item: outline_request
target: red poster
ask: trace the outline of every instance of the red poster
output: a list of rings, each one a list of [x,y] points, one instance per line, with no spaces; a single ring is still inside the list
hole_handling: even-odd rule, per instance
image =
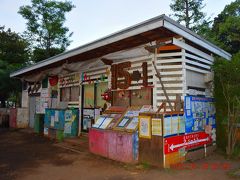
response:
[[[202,146],[205,144],[209,144],[212,143],[212,140],[209,134],[207,134],[204,132],[195,132],[197,133],[193,133],[185,135],[176,136],[165,138],[164,143],[164,153],[166,154],[174,152],[177,152],[179,149],[184,148],[187,150],[193,148],[197,147]]]

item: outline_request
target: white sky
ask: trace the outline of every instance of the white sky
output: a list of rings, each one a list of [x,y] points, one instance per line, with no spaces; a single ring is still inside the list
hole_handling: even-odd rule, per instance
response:
[[[67,15],[66,27],[67,26],[73,34],[72,38],[73,42],[68,48],[68,50],[86,43],[97,39],[114,32],[143,21],[159,15],[164,14],[168,15],[171,14],[169,6],[171,0],[103,0],[71,0],[76,7]],[[0,26],[5,25],[6,28],[10,28],[14,31],[22,33],[25,29],[25,21],[20,14],[16,13],[21,5],[30,5],[30,0],[0,0]],[[225,5],[230,4],[233,0],[205,0],[206,6],[204,9],[208,16],[215,17],[224,9]]]

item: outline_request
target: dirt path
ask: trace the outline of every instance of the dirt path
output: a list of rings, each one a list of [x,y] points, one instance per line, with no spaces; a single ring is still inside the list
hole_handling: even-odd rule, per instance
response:
[[[0,130],[0,180],[16,179],[25,180],[62,180],[101,179],[164,179],[185,180],[189,179],[193,180],[208,179],[214,180],[231,179],[228,174],[229,171],[236,168],[240,168],[240,161],[228,161],[219,155],[214,155],[203,160],[193,163],[188,163],[183,166],[175,167],[178,169],[164,170],[151,168],[141,165],[127,165],[90,154],[84,147],[80,153],[76,153],[55,146],[55,143],[45,138],[32,134],[25,133],[20,131],[14,131]]]

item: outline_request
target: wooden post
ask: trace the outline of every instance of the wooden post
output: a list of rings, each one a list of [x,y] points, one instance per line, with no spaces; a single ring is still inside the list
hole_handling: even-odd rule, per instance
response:
[[[159,80],[162,87],[162,89],[166,98],[167,101],[172,112],[174,111],[173,108],[172,104],[171,103],[168,95],[166,91],[165,87],[161,78],[161,75],[156,66],[157,52],[157,48],[155,48],[154,56],[154,60],[152,62],[154,68],[156,72],[156,75],[154,76],[158,77]]]

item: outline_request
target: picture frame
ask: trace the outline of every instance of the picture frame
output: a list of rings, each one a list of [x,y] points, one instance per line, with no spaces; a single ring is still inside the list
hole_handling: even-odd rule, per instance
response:
[[[151,139],[151,116],[139,116],[139,136],[140,138],[144,138]]]

